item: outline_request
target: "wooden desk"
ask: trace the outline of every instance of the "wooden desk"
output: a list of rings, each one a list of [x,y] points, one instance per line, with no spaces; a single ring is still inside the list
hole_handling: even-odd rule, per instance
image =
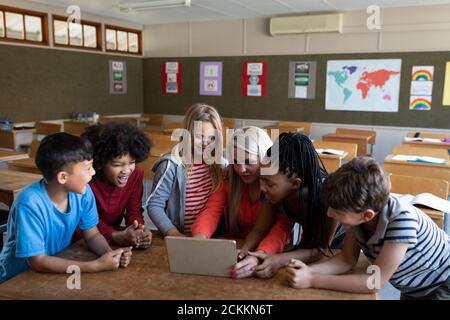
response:
[[[344,152],[344,153],[345,154],[341,155],[323,154],[319,153],[319,157],[324,165],[328,173],[331,173],[335,171],[340,168],[343,159],[347,156],[348,152]]]
[[[13,171],[7,170],[0,170],[0,202],[5,204],[10,208],[14,200],[17,195],[25,186],[34,182],[41,179],[43,176],[35,174]]]
[[[357,156],[366,156],[367,154],[367,145],[372,136],[366,135],[368,136],[361,135],[347,134],[329,133],[331,134],[324,135],[322,138],[323,141],[332,141],[339,142],[354,143],[358,145],[357,152]]]
[[[431,142],[411,141],[405,141],[404,139],[403,144],[413,147],[428,148],[448,150],[450,149],[450,143],[445,142],[439,143],[435,142]]]
[[[444,223],[445,215],[448,214],[441,211],[436,210],[422,207],[418,207],[419,209],[425,213],[442,229],[444,229]]]
[[[8,162],[8,169],[12,171],[17,171],[21,172],[37,174],[41,174],[40,170],[37,167],[35,163],[35,158],[26,158],[28,159],[24,159],[12,161]]]
[[[448,160],[446,164],[434,164],[415,162],[411,162],[395,160],[391,160],[394,155],[388,155],[384,161],[384,171],[389,173],[403,175],[412,176],[416,176],[429,178],[442,179],[450,181],[450,164]]]
[[[225,299],[233,300],[238,299],[271,300],[328,299],[378,299],[377,294],[355,294],[328,290],[312,289],[296,289],[289,287],[283,269],[273,279],[263,279],[251,278],[236,280],[226,278],[170,273],[164,242],[160,237],[154,236],[152,247],[146,250],[134,250],[131,263],[127,268],[122,268],[117,271],[81,274],[81,290],[69,290],[66,285],[69,274],[49,274],[39,273],[29,270],[0,285],[0,298],[5,299],[142,299],[182,300],[201,299],[207,300],[214,299],[220,300]],[[93,259],[95,255],[87,251],[84,246],[83,241],[79,241],[59,255],[66,258],[85,260]],[[368,264],[366,259],[360,259],[356,269],[360,272],[365,271]]]
[[[15,150],[21,145],[26,144],[30,144],[32,140],[35,129],[20,129],[16,130],[0,130],[0,148],[12,149]]]
[[[6,150],[0,150],[0,162],[3,161],[8,161],[22,159],[28,158],[28,154],[26,153],[19,152]]]

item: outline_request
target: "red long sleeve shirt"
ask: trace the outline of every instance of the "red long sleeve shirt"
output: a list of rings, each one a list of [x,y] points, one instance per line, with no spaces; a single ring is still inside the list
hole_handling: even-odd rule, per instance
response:
[[[122,230],[121,224],[124,218],[126,227],[132,224],[135,219],[140,224],[144,224],[143,209],[142,210],[143,181],[144,171],[137,166],[126,183],[125,187],[121,188],[113,185],[100,176],[93,179],[89,184],[95,196],[99,217],[99,222],[97,226],[101,234],[105,237],[108,242],[111,242],[111,236],[113,231]]]
[[[215,231],[219,223],[220,218],[228,204],[228,191],[229,185],[226,179],[220,188],[211,195],[207,203],[198,216],[192,227],[192,236],[200,233],[209,238]],[[290,233],[293,227],[293,223],[283,214],[277,213],[276,221],[264,239],[260,243],[257,249],[271,254],[282,252],[285,246],[290,240]],[[256,201],[252,204],[250,200],[247,188],[245,188],[241,198],[241,203],[239,215],[239,227],[243,238],[249,233],[255,224],[259,213],[260,201]]]

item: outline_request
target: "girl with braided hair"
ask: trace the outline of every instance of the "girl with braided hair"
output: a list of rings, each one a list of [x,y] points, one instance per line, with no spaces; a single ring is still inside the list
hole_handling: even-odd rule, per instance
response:
[[[327,174],[309,138],[301,133],[282,133],[272,147],[268,149],[266,160],[270,158],[271,166],[278,168],[277,174],[267,175],[261,172],[260,184],[262,200],[257,222],[246,238],[239,255],[240,261],[233,267],[233,277],[238,278],[248,277],[254,275],[263,278],[271,277],[282,267],[287,266],[292,258],[298,259],[304,262],[312,262],[318,260],[324,254],[324,250],[336,246],[342,238],[343,229],[338,227],[338,222],[326,216],[326,207],[322,193],[322,186]],[[299,224],[298,234],[299,242],[292,251],[270,255],[262,251],[251,252],[270,229],[278,212],[285,214],[291,221]]]

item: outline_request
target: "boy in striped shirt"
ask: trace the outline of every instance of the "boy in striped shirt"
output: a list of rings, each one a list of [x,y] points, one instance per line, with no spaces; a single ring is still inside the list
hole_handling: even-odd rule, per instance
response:
[[[371,158],[362,157],[354,159],[329,176],[323,187],[328,207],[328,216],[336,219],[347,229],[343,252],[326,261],[307,266],[299,260],[291,260],[286,273],[288,281],[292,287],[299,288],[312,287],[359,293],[377,292],[387,280],[401,292],[401,299],[450,299],[450,238],[423,212],[409,203],[390,194],[390,182],[378,163]],[[368,274],[355,274],[341,275],[354,267],[359,257],[361,249],[373,265]]]

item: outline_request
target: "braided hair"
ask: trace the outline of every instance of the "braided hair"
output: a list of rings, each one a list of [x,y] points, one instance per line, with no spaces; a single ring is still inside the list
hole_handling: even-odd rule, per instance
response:
[[[307,136],[300,133],[281,133],[273,147],[268,150],[267,156],[271,158],[272,165],[278,164],[278,172],[285,174],[290,178],[294,176],[300,179],[302,183],[299,193],[298,202],[300,210],[295,213],[289,213],[285,211],[290,219],[300,223],[302,232],[300,245],[305,248],[316,248],[323,243],[326,223],[326,212],[322,194],[322,186],[324,181],[327,176],[327,173],[311,141]],[[278,160],[272,153],[278,149]]]

